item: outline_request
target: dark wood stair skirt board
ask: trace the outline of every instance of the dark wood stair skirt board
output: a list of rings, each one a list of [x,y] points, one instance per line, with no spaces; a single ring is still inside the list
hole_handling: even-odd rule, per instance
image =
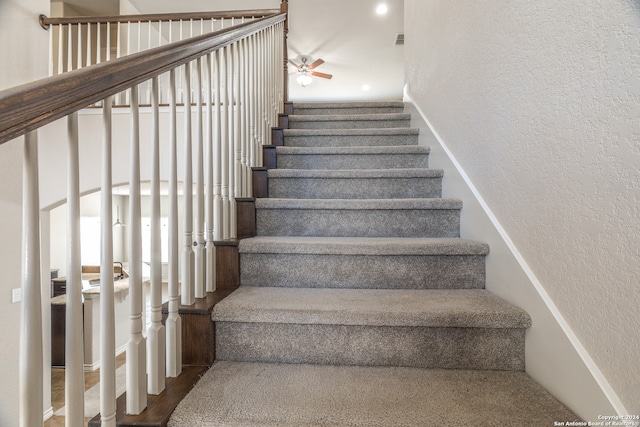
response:
[[[148,395],[147,407],[140,415],[126,415],[126,392],[117,399],[116,422],[117,427],[131,426],[166,427],[171,415],[177,406],[191,390],[209,368],[208,366],[185,366],[178,377],[174,378],[167,378],[165,389],[160,395]],[[88,424],[89,427],[101,427],[100,414],[91,419]]]

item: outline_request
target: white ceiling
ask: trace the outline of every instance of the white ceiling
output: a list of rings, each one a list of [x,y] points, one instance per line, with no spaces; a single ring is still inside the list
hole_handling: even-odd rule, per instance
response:
[[[313,59],[322,58],[325,62],[316,71],[332,74],[332,80],[315,78],[312,84],[304,88],[297,84],[294,75],[290,75],[290,97],[291,101],[394,99],[401,99],[404,81],[403,62],[403,47],[394,45],[396,35],[403,32],[403,0],[289,0],[290,21],[289,42],[289,57],[299,62],[300,56],[307,56]],[[135,8],[141,13],[185,12],[197,11],[279,8],[280,0],[102,0],[97,2],[93,0],[68,0],[76,9],[84,11],[95,9],[93,13],[108,14],[115,5],[121,10]],[[390,9],[383,17],[375,14],[375,7],[381,3],[386,3]],[[362,90],[363,84],[371,88],[367,91]],[[295,71],[295,67],[290,67],[290,71]]]

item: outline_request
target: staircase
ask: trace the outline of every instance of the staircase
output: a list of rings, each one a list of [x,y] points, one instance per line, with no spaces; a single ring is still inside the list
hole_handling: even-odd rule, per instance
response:
[[[303,426],[332,425],[349,426],[542,426],[577,418],[525,374],[525,330],[532,324],[528,314],[484,289],[486,244],[459,238],[461,201],[441,197],[442,170],[428,168],[429,149],[418,145],[418,130],[410,128],[410,119],[401,102],[296,104],[285,134],[285,146],[277,148],[277,169],[268,171],[268,198],[256,200],[257,237],[240,241],[241,287],[214,308],[213,319],[216,323],[216,362],[173,415],[170,426]]]

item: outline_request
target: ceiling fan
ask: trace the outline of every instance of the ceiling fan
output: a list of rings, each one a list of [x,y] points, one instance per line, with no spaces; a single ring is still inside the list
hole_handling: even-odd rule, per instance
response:
[[[297,71],[300,75],[296,79],[300,85],[301,84],[304,87],[308,85],[313,81],[312,76],[328,79],[332,79],[332,75],[330,74],[318,72],[313,70],[325,62],[321,59],[314,60],[311,64],[307,64],[307,57],[302,57],[301,60],[302,64],[299,65],[289,58],[289,63],[296,67]]]

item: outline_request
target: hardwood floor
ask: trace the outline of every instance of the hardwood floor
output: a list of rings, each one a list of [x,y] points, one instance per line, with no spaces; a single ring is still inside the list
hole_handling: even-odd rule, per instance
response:
[[[55,412],[65,405],[65,370],[62,368],[51,368],[51,395],[53,410]],[[100,375],[100,369],[92,372],[85,372],[85,391],[99,383]],[[44,427],[65,427],[65,417],[54,415],[44,423]],[[126,361],[126,354],[124,353],[116,357],[116,368],[122,366]],[[92,417],[85,417],[85,427],[92,418]]]
[[[51,368],[51,395],[53,411],[56,412],[65,405],[65,370],[62,368]],[[99,369],[92,372],[85,372],[85,391],[99,383],[100,373]],[[151,323],[150,319],[151,309],[149,284],[146,282],[145,291],[146,302],[145,313],[146,330]],[[54,415],[44,423],[44,427],[54,427],[65,426],[65,417]],[[126,361],[126,353],[123,353],[116,358],[116,369],[123,365]],[[163,302],[168,300],[168,293],[167,284],[163,282],[162,297]],[[87,426],[92,417],[85,417],[85,426]]]

